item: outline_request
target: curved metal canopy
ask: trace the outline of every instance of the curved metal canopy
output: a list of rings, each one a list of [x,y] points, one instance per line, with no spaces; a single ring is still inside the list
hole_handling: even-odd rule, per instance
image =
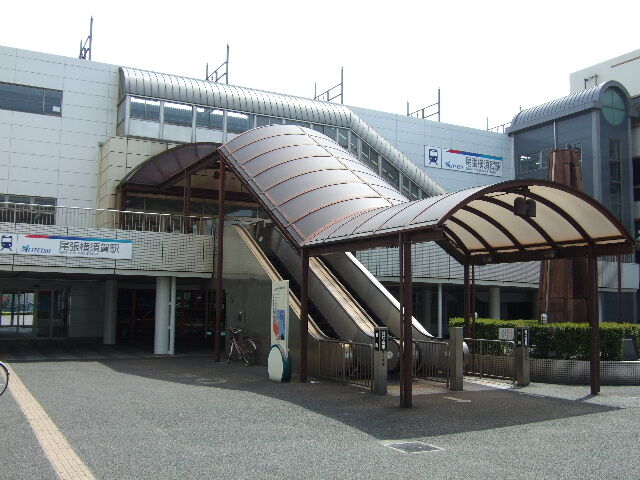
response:
[[[150,158],[130,171],[120,182],[117,189],[127,184],[145,185],[162,187],[164,185],[170,185],[174,181],[183,177],[185,171],[196,168],[202,162],[208,160],[220,145],[219,143],[204,142],[181,145],[164,151]]]
[[[350,109],[344,105],[231,85],[125,67],[120,67],[120,100],[127,94],[234,110],[328,125],[350,129],[396,167],[429,195],[442,194],[446,191],[395,147],[372,128]]]
[[[591,253],[597,255],[624,253],[633,251],[633,240],[616,218],[594,199],[579,191],[554,182],[533,180],[517,180],[460,191],[409,202],[382,178],[374,174],[359,161],[335,142],[316,131],[293,125],[278,125],[259,128],[246,132],[223,145],[219,150],[231,168],[259,200],[291,242],[299,248],[309,248],[318,252],[331,250],[368,248],[372,246],[397,244],[399,234],[406,234],[410,241],[435,240],[456,259],[470,263],[487,263],[543,259]],[[536,217],[524,218],[514,214],[514,200],[523,196],[536,202]]]
[[[601,107],[601,98],[603,93],[609,88],[613,87],[618,89],[625,99],[628,106],[630,102],[630,97],[628,92],[624,86],[616,81],[608,81],[601,84],[543,104],[523,110],[516,114],[511,121],[511,126],[507,129],[507,133],[511,134],[528,128],[582,112],[588,110]]]

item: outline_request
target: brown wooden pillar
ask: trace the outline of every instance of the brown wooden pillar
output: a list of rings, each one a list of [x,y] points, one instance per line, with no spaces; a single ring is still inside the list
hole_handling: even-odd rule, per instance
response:
[[[470,322],[470,337],[475,339],[476,315],[476,296],[475,273],[475,265],[471,265],[471,275],[470,298],[470,313],[471,317]]]
[[[463,298],[464,308],[464,337],[467,338],[470,336],[470,286],[469,264],[465,258],[465,262],[463,266],[464,274],[464,294]]]
[[[220,154],[219,167],[218,208],[218,217],[216,233],[216,302],[215,309],[216,313],[215,318],[214,351],[214,361],[219,363],[221,355],[221,339],[222,311],[224,298],[223,289],[223,246],[224,224],[225,178],[225,163],[224,159]]]
[[[598,293],[597,286],[597,260],[593,253],[589,251],[588,258],[588,276],[589,294],[587,300],[587,314],[590,327],[590,371],[591,393],[597,395],[600,391],[600,337],[599,322],[597,308],[598,303],[597,298]]]
[[[400,235],[399,243],[400,263],[401,311],[401,336],[400,340],[401,346],[400,395],[400,406],[403,408],[412,408],[412,384],[413,374],[412,370],[413,358],[412,321],[412,278],[411,255],[411,244],[405,233]]]
[[[309,261],[308,252],[304,249],[301,250],[301,285],[300,306],[301,310],[300,319],[300,382],[303,383],[307,381],[308,371],[308,283]]]

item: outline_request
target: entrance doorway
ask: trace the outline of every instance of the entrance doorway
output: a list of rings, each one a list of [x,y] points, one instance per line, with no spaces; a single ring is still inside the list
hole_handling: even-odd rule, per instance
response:
[[[1,311],[0,324],[0,336],[7,337],[38,337],[43,338],[66,337],[68,329],[68,289],[35,289],[33,290],[12,290],[0,292],[0,307]]]

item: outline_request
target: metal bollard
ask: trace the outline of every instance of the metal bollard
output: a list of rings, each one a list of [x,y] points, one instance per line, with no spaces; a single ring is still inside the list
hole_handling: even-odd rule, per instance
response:
[[[374,334],[373,367],[373,392],[380,395],[387,395],[387,357],[388,335],[388,327],[374,327]]]
[[[450,335],[449,344],[449,389],[455,391],[463,391],[463,327],[454,327],[449,330]]]
[[[515,375],[516,385],[521,386],[526,386],[530,384],[530,371],[529,350],[530,342],[529,327],[517,327],[515,334],[516,341],[515,352]]]

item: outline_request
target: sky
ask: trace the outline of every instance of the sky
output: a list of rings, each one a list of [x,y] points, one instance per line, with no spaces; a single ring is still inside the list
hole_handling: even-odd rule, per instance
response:
[[[89,17],[94,16],[92,60],[203,79],[207,62],[212,70],[224,61],[226,45],[230,44],[229,83],[242,86],[313,98],[315,83],[319,92],[340,82],[340,67],[344,68],[344,104],[404,115],[408,101],[412,111],[435,102],[441,88],[441,121],[481,129],[507,122],[522,108],[527,108],[569,94],[569,73],[640,48],[637,25],[640,14],[640,2],[611,0],[604,2],[563,0],[515,1],[345,1],[197,1],[64,1],[3,1],[0,34],[0,45],[74,57],[78,57],[80,40],[89,34]]]

